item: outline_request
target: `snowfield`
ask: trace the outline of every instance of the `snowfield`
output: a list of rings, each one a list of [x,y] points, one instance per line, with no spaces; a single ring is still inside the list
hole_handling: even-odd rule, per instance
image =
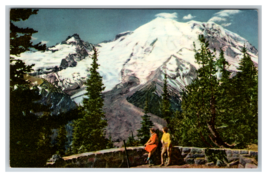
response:
[[[128,82],[129,76],[133,76],[139,79],[140,84],[145,84],[150,79],[151,73],[155,72],[159,68],[173,79],[170,83],[173,87],[178,89],[190,83],[191,77],[183,78],[183,76],[192,72],[192,68],[199,68],[195,61],[193,43],[194,41],[197,49],[201,48],[198,39],[199,34],[204,34],[205,38],[210,39],[210,48],[221,48],[225,51],[225,57],[231,65],[228,70],[237,71],[238,64],[241,57],[241,47],[245,44],[252,59],[257,65],[258,61],[258,52],[247,40],[237,34],[225,29],[221,26],[213,22],[203,22],[191,21],[184,23],[168,18],[157,17],[157,18],[141,26],[132,32],[128,31],[117,35],[113,41],[105,43],[101,43],[97,45],[98,55],[99,71],[103,78],[103,82],[105,86],[105,91],[109,91],[115,86],[120,83]],[[26,62],[26,64],[35,64],[34,69],[44,68],[48,69],[60,65],[62,59],[71,54],[76,54],[76,38],[72,37],[65,42],[68,44],[59,44],[49,49],[55,51],[37,52],[28,52],[21,54],[19,58]],[[58,72],[59,79],[73,83],[82,78],[88,77],[88,71],[92,61],[89,55],[85,59],[78,61],[76,67],[69,67]],[[81,104],[81,97],[76,97],[84,93],[78,93],[72,96],[77,103]],[[217,57],[219,54],[219,50],[217,50]]]

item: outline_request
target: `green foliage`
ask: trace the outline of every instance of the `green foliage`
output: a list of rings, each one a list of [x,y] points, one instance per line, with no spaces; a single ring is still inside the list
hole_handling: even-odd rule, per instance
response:
[[[106,147],[107,149],[114,148],[113,142],[112,141],[111,136],[110,136],[107,143]]]
[[[171,120],[169,127],[171,127],[172,131],[171,134],[172,144],[175,145],[180,145],[180,141],[179,143],[181,132],[182,134],[181,129],[183,127],[180,127],[181,121],[183,119],[183,115],[182,112],[177,110],[174,114],[173,118]]]
[[[197,144],[201,146],[210,146],[210,143],[208,139],[210,133],[210,129],[208,129],[208,126],[211,126],[214,131],[215,118],[216,114],[216,92],[218,88],[218,83],[215,75],[217,71],[216,67],[215,58],[215,54],[208,49],[209,44],[205,39],[203,35],[199,35],[199,40],[201,44],[201,48],[198,50],[195,49],[195,58],[197,63],[200,67],[197,71],[197,77],[191,84],[187,86],[183,94],[182,101],[182,108],[185,119],[182,121],[187,120],[189,125],[187,130],[185,130],[189,135],[189,136],[193,135],[191,142]]]
[[[168,93],[167,86],[167,75],[165,71],[164,77],[164,81],[163,90],[162,99],[161,108],[162,118],[163,118],[167,121],[168,125],[170,124],[172,113],[170,107],[170,103],[169,99],[170,97]]]
[[[228,162],[227,156],[225,151],[218,150],[208,149],[208,147],[205,151],[205,155],[207,159],[208,162],[214,162],[214,164],[218,164],[218,160],[219,161],[223,164],[220,165],[224,165],[223,166],[227,164]]]
[[[125,144],[127,145],[125,146],[138,146],[140,143],[140,141],[134,139],[133,132],[132,132],[131,136],[128,137],[128,139]],[[148,140],[147,138],[146,142]]]
[[[92,65],[90,69],[90,76],[87,80],[85,84],[87,87],[86,89],[88,98],[83,98],[83,107],[80,108],[80,114],[79,119],[74,121],[73,137],[72,148],[73,152],[77,152],[80,153],[88,151],[93,151],[101,149],[105,149],[108,141],[105,137],[104,132],[108,122],[104,119],[105,115],[102,109],[104,102],[103,98],[102,93],[105,87],[103,86],[102,79],[100,75],[97,70],[99,66],[97,62],[97,52],[94,47],[94,53],[92,59],[93,60]]]
[[[76,117],[76,110],[71,111],[66,114],[62,114],[55,116],[51,115],[50,105],[39,104],[42,97],[38,88],[25,79],[25,75],[31,72],[33,65],[27,66],[23,61],[14,59],[14,56],[19,56],[20,53],[31,50],[31,49],[44,51],[47,46],[39,44],[33,45],[31,41],[32,34],[38,32],[30,28],[20,28],[14,25],[14,22],[22,20],[26,20],[33,14],[37,14],[37,10],[27,9],[11,9],[10,14],[10,90],[10,167],[43,167],[46,163],[49,157],[56,152],[56,148],[51,145],[51,129],[59,128],[59,126],[66,123]]]
[[[146,100],[144,109],[145,113],[142,117],[141,127],[138,131],[138,134],[137,135],[139,139],[141,144],[145,144],[148,140],[150,137],[150,128],[154,127],[153,126],[153,122],[150,120],[150,116],[148,114],[147,116],[148,110],[148,100]],[[132,139],[133,141],[133,136]]]
[[[175,120],[173,125],[177,125],[175,132],[175,137],[179,137],[179,145],[190,146],[209,147],[218,146],[216,147],[244,148],[248,144],[257,142],[257,119],[258,115],[257,108],[257,71],[245,48],[243,48],[243,57],[241,60],[239,70],[240,70],[235,77],[230,78],[230,73],[227,69],[229,64],[224,57],[224,53],[221,49],[219,60],[215,60],[215,54],[208,48],[209,44],[201,34],[198,39],[201,43],[201,49],[197,50],[195,48],[195,58],[200,67],[197,72],[197,77],[191,84],[186,87],[182,97],[182,117],[184,118]]]
[[[33,102],[40,98],[38,94],[37,94],[39,90],[36,88],[29,89],[28,87],[24,88],[19,85],[17,89],[13,90],[10,95],[10,167],[30,167],[43,166],[48,158],[52,155],[49,147],[47,147],[47,142],[50,141],[50,137],[47,135],[51,134],[50,130],[43,126],[42,123],[46,117],[45,115],[39,118],[34,113],[38,112],[43,110],[41,105]]]
[[[234,128],[236,132],[240,132],[238,138],[237,136],[240,147],[245,147],[249,143],[257,143],[258,135],[258,75],[257,70],[249,55],[247,52],[245,47],[243,47],[242,52],[243,52],[243,56],[239,64],[239,68],[238,69],[242,72],[238,72],[233,79],[233,98],[236,103],[232,105],[232,109],[236,110],[232,116],[232,119],[236,126],[232,128]]]
[[[28,51],[31,49],[41,50],[43,51],[46,49],[46,45],[41,45],[41,42],[37,44],[33,45],[32,41],[31,43],[31,38],[32,34],[39,32],[31,28],[20,28],[14,25],[14,22],[23,20],[24,21],[28,19],[31,15],[36,14],[37,14],[38,10],[26,9],[11,9],[10,12],[10,54],[13,55],[18,55],[23,52]]]
[[[66,134],[67,136],[67,134],[66,130],[65,125],[61,125],[59,129],[58,130],[58,134],[56,138],[56,146],[58,153],[61,157],[65,155],[65,150],[67,139]]]
[[[24,75],[32,71],[32,65],[28,66],[23,62],[10,57],[10,167],[40,167],[44,166],[47,160],[52,154],[52,150],[50,146],[50,139],[49,135],[51,134],[51,130],[42,123],[51,116],[47,116],[44,112],[49,110],[48,106],[45,106],[38,103],[40,99],[39,90],[37,87],[31,86],[29,82],[24,79]],[[17,55],[32,48],[45,50],[45,46],[37,45],[31,45],[30,39],[32,34],[38,32],[28,28],[25,29],[16,27],[13,23],[15,21],[24,20],[28,19],[30,15],[37,13],[37,10],[32,11],[31,9],[11,9],[10,14],[10,55]],[[37,117],[36,113],[42,113],[41,116]]]

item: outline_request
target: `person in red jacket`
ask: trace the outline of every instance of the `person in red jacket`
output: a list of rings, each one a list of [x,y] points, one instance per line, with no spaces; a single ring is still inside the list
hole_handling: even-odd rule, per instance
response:
[[[149,153],[148,156],[147,161],[151,162],[150,158],[151,156],[155,151],[158,145],[158,137],[154,128],[151,128],[150,130],[151,136],[150,138],[145,145],[145,150]]]

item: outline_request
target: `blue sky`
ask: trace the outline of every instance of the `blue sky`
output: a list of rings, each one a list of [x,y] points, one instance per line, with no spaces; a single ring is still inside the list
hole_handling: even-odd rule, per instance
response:
[[[167,13],[179,22],[186,22],[192,20],[200,21],[203,22],[212,21],[221,25],[225,28],[240,35],[248,40],[253,45],[258,49],[258,12],[255,10],[227,10],[223,9],[209,10],[200,9],[196,10],[176,9],[117,9],[40,9],[37,15],[32,15],[28,20],[14,23],[20,27],[31,27],[39,32],[33,35],[33,41],[47,43],[47,46],[51,46],[64,40],[70,35],[75,33],[79,34],[82,40],[95,44],[105,40],[113,40],[116,34],[126,31],[132,31],[144,24],[156,18],[156,15],[162,13]]]

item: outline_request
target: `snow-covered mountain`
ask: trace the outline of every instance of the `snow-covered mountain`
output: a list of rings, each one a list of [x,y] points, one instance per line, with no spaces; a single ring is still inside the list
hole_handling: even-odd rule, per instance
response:
[[[34,71],[31,75],[43,78],[56,85],[61,87],[65,91],[67,91],[79,88],[86,79],[88,73],[86,70],[91,64],[87,62],[89,58],[89,52],[92,51],[92,44],[85,42],[81,40],[78,34],[76,34],[67,37],[63,42],[59,43],[54,46],[48,47],[45,52],[38,51],[36,52],[32,51],[26,52],[21,54],[20,57],[15,58],[22,59],[27,65],[34,64],[36,65],[33,67]],[[80,72],[82,76],[80,78]],[[87,59],[87,61],[83,60]]]
[[[227,30],[213,22],[201,22],[191,21],[186,23],[178,22],[172,19],[168,19],[157,17],[157,18],[131,32],[127,31],[117,35],[113,41],[98,44],[99,56],[98,58],[100,66],[99,70],[103,78],[106,88],[105,92],[110,90],[120,83],[128,82],[133,77],[137,78],[141,84],[145,84],[150,78],[154,71],[166,64],[164,69],[172,79],[171,84],[179,89],[184,86],[190,83],[193,77],[185,77],[190,71],[192,67],[198,68],[194,58],[193,46],[193,42],[197,43],[195,48],[199,48],[198,34],[203,34],[210,43],[210,48],[216,48],[218,53],[221,47],[225,52],[226,58],[232,66],[228,69],[236,72],[241,53],[241,47],[245,44],[252,59],[257,65],[258,61],[258,50],[250,44],[247,40],[236,34]],[[88,73],[88,69],[91,63],[91,59],[88,55],[91,51],[91,44],[83,42],[76,33],[61,43],[49,48],[46,52],[31,52],[23,53],[19,58],[24,60],[28,64],[35,64],[34,68],[39,74],[47,74],[42,76],[52,80],[61,80],[61,85],[74,84],[75,83],[81,86],[81,80],[86,78]],[[57,74],[47,75],[58,69]]]
[[[232,32],[213,22],[204,22],[190,21],[185,23],[176,21],[172,19],[157,17],[157,18],[141,26],[132,32],[128,31],[116,35],[113,41],[107,41],[96,45],[98,52],[98,62],[100,65],[99,71],[103,78],[103,82],[106,86],[105,93],[105,110],[108,121],[108,127],[107,132],[113,136],[119,141],[129,136],[129,132],[134,131],[134,135],[140,126],[142,110],[145,98],[148,93],[152,93],[151,99],[153,99],[151,106],[159,101],[162,93],[163,79],[163,74],[166,72],[168,76],[168,87],[169,91],[172,96],[172,106],[179,109],[179,94],[186,85],[190,84],[196,76],[196,71],[199,67],[195,62],[193,46],[194,41],[197,49],[201,47],[197,37],[202,33],[209,42],[211,49],[215,48],[218,56],[221,47],[225,52],[225,57],[231,65],[228,69],[233,72],[237,72],[238,63],[241,58],[241,48],[245,45],[255,65],[258,64],[258,50],[245,39],[237,34]],[[85,91],[83,84],[88,75],[88,70],[91,66],[92,45],[81,40],[77,34],[75,34],[59,44],[49,48],[44,52],[29,52],[22,54],[19,58],[23,60],[28,64],[35,64],[34,69],[40,73],[35,73],[53,83],[62,87],[65,92],[69,94],[76,103],[81,104]],[[158,116],[156,108],[154,108],[152,118],[155,124],[159,127],[165,124]]]

